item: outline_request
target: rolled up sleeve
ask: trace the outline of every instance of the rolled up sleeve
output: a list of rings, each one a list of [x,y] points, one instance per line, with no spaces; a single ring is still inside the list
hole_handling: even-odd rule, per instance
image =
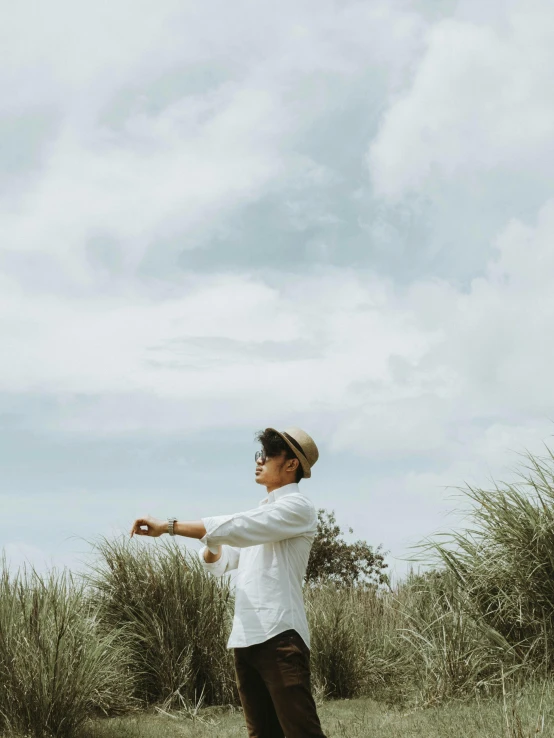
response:
[[[241,551],[230,546],[224,545],[222,548],[221,558],[215,562],[209,563],[204,560],[204,553],[208,547],[206,546],[199,550],[199,557],[204,569],[214,576],[219,577],[232,570],[237,568]]]
[[[201,540],[208,547],[226,544],[239,548],[280,541],[316,531],[317,525],[317,516],[313,507],[305,498],[288,496],[271,504],[265,504],[253,509],[231,515],[202,518],[207,533]]]

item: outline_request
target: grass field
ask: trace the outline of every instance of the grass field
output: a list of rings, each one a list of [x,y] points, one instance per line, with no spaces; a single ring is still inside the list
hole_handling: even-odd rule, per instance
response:
[[[406,736],[426,738],[529,738],[536,735],[554,736],[554,456],[542,460],[530,457],[521,484],[490,490],[468,489],[474,505],[470,529],[432,541],[435,569],[411,575],[393,587],[338,586],[330,581],[315,587],[304,585],[304,599],[310,632],[312,686],[326,735],[352,738]],[[94,565],[85,577],[52,571],[46,577],[25,569],[13,573],[0,559],[0,735],[16,738],[149,738],[246,736],[231,651],[227,647],[235,599],[228,583],[206,574],[197,558],[172,541],[141,543],[124,538],[100,541]]]
[[[552,685],[530,689],[517,696],[509,696],[504,700],[470,701],[463,703],[451,702],[443,706],[407,711],[388,709],[381,704],[365,698],[327,702],[317,708],[327,738],[530,738],[534,736],[554,736],[554,692]],[[145,713],[131,717],[92,721],[83,729],[82,738],[236,738],[247,736],[243,715],[240,710],[216,707],[200,710],[196,719],[175,712],[170,716],[159,713]]]

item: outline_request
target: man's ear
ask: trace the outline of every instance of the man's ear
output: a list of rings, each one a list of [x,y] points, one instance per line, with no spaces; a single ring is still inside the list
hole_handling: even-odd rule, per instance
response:
[[[288,470],[293,471],[294,471],[298,468],[300,461],[296,458],[292,459],[289,459],[289,461]],[[293,465],[291,467],[290,463],[291,461]]]

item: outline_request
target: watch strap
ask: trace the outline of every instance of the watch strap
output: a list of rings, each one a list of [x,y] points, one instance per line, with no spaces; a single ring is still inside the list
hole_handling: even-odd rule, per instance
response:
[[[168,531],[169,535],[173,536],[175,535],[174,530],[174,523],[177,522],[177,518],[173,517],[172,518],[168,518]]]

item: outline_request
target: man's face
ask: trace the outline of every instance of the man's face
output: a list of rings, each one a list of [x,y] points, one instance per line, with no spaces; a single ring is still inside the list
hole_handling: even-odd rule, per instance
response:
[[[287,461],[285,451],[279,455],[274,457],[266,457],[264,452],[256,454],[256,462],[255,479],[256,483],[269,487],[280,484],[282,481],[283,470]]]

